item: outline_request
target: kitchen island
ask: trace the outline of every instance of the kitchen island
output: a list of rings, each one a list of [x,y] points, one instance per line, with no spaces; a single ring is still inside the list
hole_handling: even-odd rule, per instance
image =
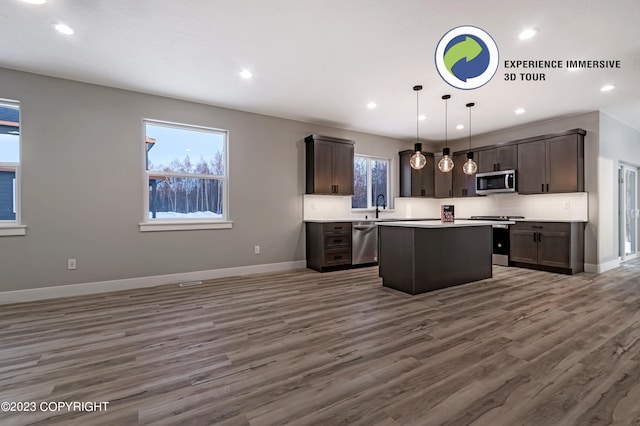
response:
[[[438,220],[434,221],[378,222],[379,230],[379,273],[383,280],[383,285],[413,295],[492,277],[492,226],[500,224],[513,224],[513,221],[496,221],[458,220],[452,223],[443,223]]]

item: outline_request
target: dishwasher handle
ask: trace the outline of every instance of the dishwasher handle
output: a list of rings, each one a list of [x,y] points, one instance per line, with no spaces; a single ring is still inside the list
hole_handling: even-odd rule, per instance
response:
[[[376,228],[376,225],[364,225],[360,226],[353,226],[353,229],[359,231],[368,231],[372,230]]]

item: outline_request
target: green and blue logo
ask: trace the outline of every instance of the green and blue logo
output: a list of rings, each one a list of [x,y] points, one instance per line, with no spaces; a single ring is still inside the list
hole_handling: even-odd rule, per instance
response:
[[[479,88],[491,80],[497,71],[499,60],[498,48],[492,37],[486,32],[478,27],[468,26],[461,26],[448,31],[441,39],[436,47],[435,58],[436,67],[440,75],[447,83],[456,88],[466,90]]]

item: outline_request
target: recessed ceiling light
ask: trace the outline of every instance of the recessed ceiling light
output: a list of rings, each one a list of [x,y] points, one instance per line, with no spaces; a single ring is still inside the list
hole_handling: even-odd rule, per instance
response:
[[[537,32],[537,29],[531,28],[530,28],[522,31],[518,36],[520,40],[524,40],[529,39],[535,36]]]
[[[371,109],[375,109],[377,106],[378,105],[374,102],[370,102],[367,104],[367,108]]]
[[[457,130],[461,130],[464,129],[464,125],[462,124],[458,124],[456,127]]]
[[[54,23],[54,28],[61,33],[67,35],[72,35],[74,34],[74,30],[67,25],[63,23]]]
[[[609,84],[602,86],[600,90],[603,92],[607,92],[612,90],[616,87],[613,85]]]
[[[422,121],[426,119],[426,116],[423,114],[422,114],[418,116],[418,120]]]
[[[30,4],[37,5],[41,5],[47,2],[45,1],[47,0],[21,0],[24,2]]]
[[[248,70],[245,69],[240,72],[240,76],[245,79],[251,79],[252,77],[252,73]]]
[[[515,113],[518,114],[523,114],[526,110],[523,108],[519,108],[515,110]]]

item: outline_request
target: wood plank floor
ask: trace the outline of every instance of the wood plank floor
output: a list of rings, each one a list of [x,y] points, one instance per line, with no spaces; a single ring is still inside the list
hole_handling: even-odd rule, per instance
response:
[[[214,280],[194,287],[169,286],[38,302],[0,306],[0,401],[108,401],[106,412],[57,411],[0,412],[1,425],[343,425],[640,425],[640,261],[632,261],[604,274],[568,276],[514,268],[494,267],[494,278],[415,297],[383,288],[375,267],[321,274],[308,270]]]

